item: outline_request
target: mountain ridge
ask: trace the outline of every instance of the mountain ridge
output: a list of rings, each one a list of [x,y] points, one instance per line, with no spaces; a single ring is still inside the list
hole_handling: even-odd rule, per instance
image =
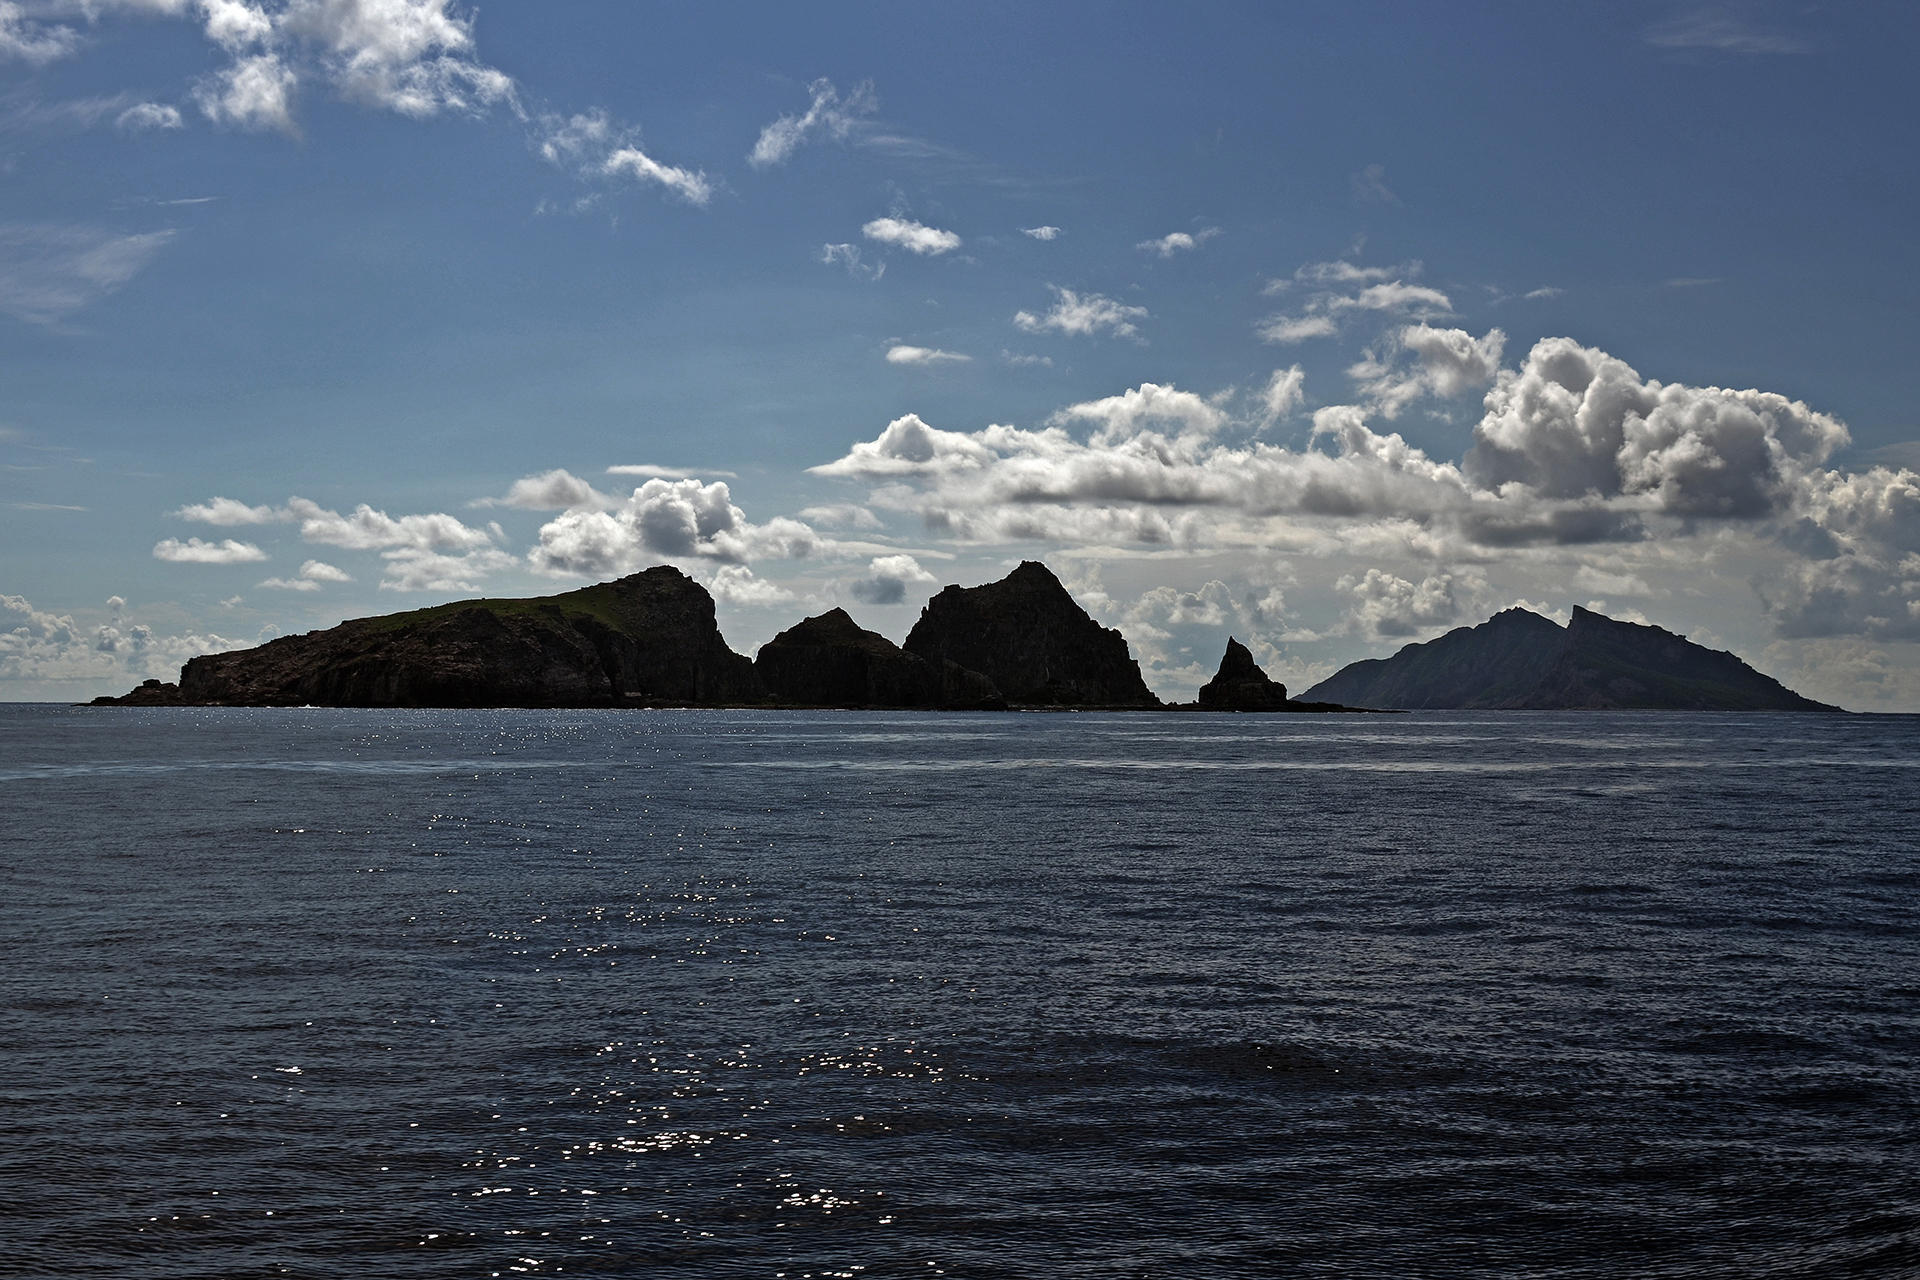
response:
[[[1841,711],[1795,693],[1727,651],[1711,650],[1656,626],[1625,622],[1576,606],[1565,628],[1528,609],[1506,609],[1478,626],[1458,628],[1428,642],[1408,645],[1390,658],[1356,661],[1305,692],[1304,698],[1396,709],[1564,710],[1569,709],[1637,709]]]

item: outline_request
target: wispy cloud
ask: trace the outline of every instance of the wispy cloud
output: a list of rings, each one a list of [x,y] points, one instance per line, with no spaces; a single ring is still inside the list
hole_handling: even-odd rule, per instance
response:
[[[1022,310],[1014,316],[1014,324],[1025,331],[1035,333],[1054,331],[1070,336],[1092,335],[1104,330],[1118,337],[1137,338],[1137,329],[1133,321],[1149,317],[1145,307],[1124,304],[1100,294],[1080,295],[1073,290],[1049,285],[1056,297],[1055,305],[1042,316]]]
[[[50,325],[129,281],[176,235],[172,229],[125,236],[93,227],[0,223],[0,311],[33,324]]]
[[[1401,203],[1399,196],[1384,183],[1385,167],[1375,163],[1352,175],[1350,180],[1353,198],[1359,202],[1397,204]]]
[[[623,177],[656,184],[697,206],[709,204],[715,188],[704,172],[662,164],[640,149],[638,128],[616,124],[605,112],[596,109],[566,117],[545,114],[537,122],[536,149],[545,160],[586,180]]]
[[[889,347],[885,357],[888,362],[899,365],[928,366],[946,363],[971,362],[972,356],[939,349],[900,344]]]
[[[1035,227],[1021,229],[1022,234],[1039,241],[1051,241],[1057,238],[1061,233],[1061,228],[1049,225],[1042,225]]]
[[[151,102],[142,102],[128,108],[117,116],[115,122],[118,127],[128,132],[140,132],[153,129],[166,130],[175,130],[184,128],[184,121],[178,108],[170,105]]]
[[[684,479],[699,476],[714,476],[731,479],[738,477],[734,471],[706,468],[683,468],[646,464],[622,464],[606,467],[606,475],[627,475],[666,479]]]
[[[747,159],[754,168],[763,168],[783,163],[801,146],[817,136],[844,141],[860,122],[859,117],[873,113],[878,106],[871,82],[861,82],[843,99],[829,80],[821,78],[808,85],[811,101],[808,110],[800,115],[784,114],[763,129]]]
[[[1646,42],[1657,47],[1675,49],[1701,48],[1748,55],[1798,54],[1808,52],[1807,43],[1792,36],[1754,26],[1728,7],[1714,6],[1691,10],[1648,28],[1644,34]]]

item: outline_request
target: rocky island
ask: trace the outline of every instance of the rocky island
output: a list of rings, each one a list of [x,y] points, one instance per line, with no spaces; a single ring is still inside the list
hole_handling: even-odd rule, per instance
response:
[[[1799,696],[1730,653],[1705,648],[1661,628],[1615,620],[1576,606],[1566,627],[1525,609],[1507,609],[1479,626],[1459,628],[1429,642],[1407,645],[1391,658],[1354,662],[1308,691],[1308,696],[1372,707],[1398,709],[1667,709],[1753,711],[1838,711],[1842,709]]]
[[[999,710],[1008,708],[1283,713],[1456,708],[1669,708],[1755,710],[1838,710],[1796,695],[1728,653],[1707,650],[1657,628],[1618,622],[1576,607],[1568,628],[1519,608],[1384,659],[1354,663],[1295,700],[1257,664],[1249,648],[1230,637],[1218,671],[1193,703],[1165,705],[1147,686],[1122,634],[1093,620],[1045,565],[1026,561],[998,582],[970,588],[949,585],[929,601],[902,646],[861,627],[841,608],[807,619],[773,637],[752,660],[731,650],[717,627],[714,600],[698,582],[668,565],[550,597],[470,600],[372,618],[187,661],[177,685],[150,680],[124,696],[95,698],[95,705],[422,707],[717,707]]]

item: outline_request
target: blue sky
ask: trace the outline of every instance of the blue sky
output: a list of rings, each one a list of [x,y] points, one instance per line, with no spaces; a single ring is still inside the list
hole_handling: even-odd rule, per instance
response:
[[[81,698],[173,672],[189,654],[462,596],[540,594],[670,561],[710,584],[737,650],[834,604],[899,640],[931,592],[1044,558],[1104,622],[1121,627],[1162,695],[1190,696],[1234,633],[1290,687],[1519,603],[1561,616],[1580,603],[1726,647],[1806,693],[1860,709],[1920,709],[1920,378],[1909,352],[1920,206],[1915,14],[1902,4],[1118,5],[461,5],[439,0],[13,0],[0,10],[0,698]]]

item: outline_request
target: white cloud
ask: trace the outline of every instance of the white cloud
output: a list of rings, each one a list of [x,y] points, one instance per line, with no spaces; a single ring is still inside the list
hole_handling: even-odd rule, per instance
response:
[[[1307,316],[1303,317],[1276,317],[1263,323],[1258,332],[1264,340],[1277,344],[1293,344],[1313,338],[1333,336],[1339,329],[1332,319],[1325,316]]]
[[[1017,353],[1002,348],[1001,354],[1002,358],[1007,364],[1019,367],[1052,367],[1053,361],[1050,357],[1026,353]]]
[[[874,558],[865,576],[848,584],[848,590],[856,600],[873,605],[901,604],[911,586],[936,583],[939,579],[922,568],[913,555],[899,554]]]
[[[605,162],[603,171],[610,175],[626,174],[640,180],[655,182],[680,195],[690,203],[701,206],[709,203],[713,188],[703,173],[658,163],[637,148],[623,147],[610,154]]]
[[[86,682],[93,688],[117,693],[145,678],[176,679],[180,666],[191,657],[243,647],[244,643],[215,635],[160,636],[148,625],[128,621],[123,615],[124,601],[109,601],[110,621],[90,628],[77,623],[73,617],[40,611],[22,596],[0,595],[0,681],[10,684],[9,697],[72,696],[75,683]]]
[[[938,349],[899,344],[889,348],[885,357],[889,363],[904,365],[927,366],[946,363],[971,362],[972,356]]]
[[[30,323],[48,325],[122,286],[147,265],[175,236],[171,230],[132,235],[119,235],[90,227],[0,223],[0,310]]]
[[[437,513],[392,517],[363,503],[344,516],[301,497],[290,498],[287,509],[300,521],[300,534],[305,541],[355,550],[380,550],[406,552],[448,551],[489,546],[491,534],[468,526],[449,514]]]
[[[258,53],[239,59],[234,64],[199,81],[192,92],[205,117],[217,124],[252,130],[275,129],[293,136],[299,133],[292,114],[292,99],[299,77],[274,53]]]
[[[205,542],[195,536],[184,542],[174,539],[165,539],[155,545],[152,552],[153,558],[176,563],[229,564],[263,561],[269,558],[267,554],[254,544],[229,539],[218,542]]]
[[[1100,424],[1093,438],[1096,443],[1106,444],[1138,438],[1150,423],[1176,424],[1184,436],[1207,438],[1227,423],[1227,414],[1211,401],[1196,394],[1152,383],[1142,383],[1139,387],[1111,397],[1071,405],[1055,413],[1049,421],[1060,423],[1082,421]]]
[[[743,607],[765,607],[789,603],[796,598],[792,592],[774,583],[758,577],[745,565],[732,564],[719,566],[708,583],[709,590],[718,602]]]
[[[1156,252],[1161,259],[1170,259],[1178,252],[1192,250],[1221,233],[1218,228],[1206,228],[1197,233],[1174,232],[1160,238],[1141,242],[1135,246],[1139,250]]]
[[[827,244],[822,247],[817,259],[828,265],[842,264],[851,275],[876,281],[885,274],[885,261],[870,265],[863,264],[861,250],[856,244]]]
[[[1386,354],[1382,357],[1371,353],[1347,371],[1359,385],[1361,394],[1377,412],[1390,419],[1396,417],[1407,405],[1424,394],[1454,398],[1488,385],[1497,373],[1504,349],[1505,333],[1496,328],[1477,340],[1464,330],[1437,328],[1422,324],[1403,327],[1385,340]],[[1416,367],[1408,371],[1395,367],[1400,353],[1411,352],[1417,359]]]
[[[931,227],[912,220],[884,216],[863,225],[862,232],[869,240],[902,248],[921,256],[936,256],[958,248],[962,243],[961,237],[952,232]]]
[[[847,527],[866,530],[876,530],[884,527],[883,522],[866,507],[854,504],[835,504],[806,507],[799,512],[800,518],[813,524],[837,527]]]
[[[1034,239],[1042,241],[1052,241],[1061,234],[1061,228],[1049,225],[1042,225],[1031,228],[1021,228],[1022,234]]]
[[[1786,512],[1809,474],[1849,440],[1846,428],[1836,420],[1776,394],[1644,381],[1626,363],[1561,337],[1538,342],[1519,371],[1502,371],[1486,402],[1487,413],[1474,430],[1474,445],[1465,459],[1468,473],[1491,490],[1516,482],[1547,498],[1631,498],[1633,507],[1677,516],[1754,518]]]
[[[1538,300],[1549,299],[1563,295],[1565,291],[1557,287],[1548,286],[1535,289],[1524,294],[1523,297],[1528,300]]]
[[[566,117],[547,115],[540,118],[537,148],[544,159],[585,179],[623,177],[658,184],[696,206],[708,205],[715,189],[703,172],[666,165],[654,160],[640,148],[638,129],[618,125],[604,112],[596,109]]]
[[[216,496],[207,503],[186,505],[168,514],[177,518],[224,527],[265,524],[292,520],[295,516],[287,509],[267,505],[251,506],[233,499]]]
[[[540,528],[539,543],[527,557],[534,570],[549,575],[617,576],[662,560],[742,564],[763,558],[803,558],[822,541],[807,524],[783,517],[755,526],[733,502],[725,482],[652,479],[633,491],[633,495],[613,511],[569,511]]]
[[[1043,317],[1021,310],[1014,317],[1014,325],[1028,332],[1037,333],[1053,330],[1071,336],[1092,335],[1104,329],[1116,336],[1131,338],[1138,335],[1134,320],[1147,318],[1149,313],[1145,307],[1125,305],[1098,293],[1082,297],[1073,291],[1057,286],[1049,286],[1056,296],[1056,303]]]
[[[115,122],[118,127],[129,132],[138,132],[150,129],[175,130],[183,128],[184,124],[181,114],[177,108],[170,105],[142,101],[118,114]]]
[[[605,473],[611,475],[630,475],[673,480],[691,478],[697,476],[714,476],[731,479],[737,477],[737,473],[726,470],[679,468],[649,464],[623,464],[606,467]]]
[[[48,25],[28,19],[20,5],[9,0],[0,0],[0,58],[14,58],[37,66],[70,55],[79,46],[79,34],[69,27]]]
[[[1295,314],[1269,316],[1255,327],[1264,341],[1285,344],[1336,334],[1343,319],[1368,312],[1417,320],[1428,320],[1453,314],[1449,297],[1437,289],[1411,282],[1421,271],[1421,263],[1413,262],[1390,268],[1363,268],[1344,261],[1307,264],[1299,269],[1291,281],[1271,281],[1263,292],[1274,295],[1288,292],[1296,285],[1306,285],[1316,290]]]
[[[1418,584],[1370,567],[1362,577],[1344,575],[1336,582],[1336,589],[1354,597],[1355,602],[1347,616],[1350,627],[1361,635],[1393,638],[1413,636],[1432,629],[1453,625],[1461,613],[1454,595],[1452,574],[1431,575]]]
[[[483,500],[475,505],[504,505],[526,510],[603,509],[619,505],[621,499],[595,490],[590,483],[563,469],[556,469],[519,479],[512,484],[504,498]],[[610,467],[609,471],[630,469]]]
[[[1300,365],[1296,364],[1286,369],[1274,371],[1262,393],[1263,426],[1288,415],[1303,402],[1304,373]]]
[[[332,582],[336,583],[353,581],[350,575],[336,567],[318,560],[309,559],[303,564],[298,576],[292,579],[270,578],[259,583],[258,587],[310,592],[319,591],[323,583]]]
[[[823,136],[839,140],[845,140],[860,122],[858,117],[870,114],[878,108],[871,82],[859,83],[844,100],[829,80],[821,78],[807,87],[812,99],[808,110],[800,116],[784,114],[763,129],[747,159],[754,168],[763,168],[785,162],[797,148],[816,136]]]

